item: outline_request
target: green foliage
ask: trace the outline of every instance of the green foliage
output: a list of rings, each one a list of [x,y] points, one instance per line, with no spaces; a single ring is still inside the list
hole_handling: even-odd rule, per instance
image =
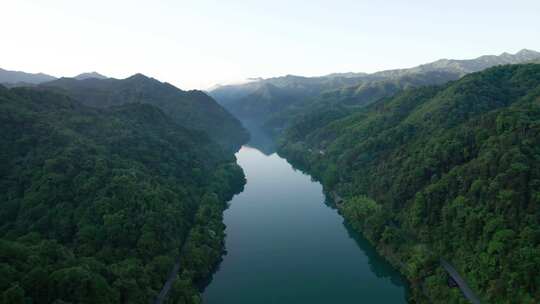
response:
[[[201,91],[183,91],[167,83],[162,83],[155,79],[147,77],[141,74],[137,74],[124,80],[112,79],[102,79],[94,78],[79,80],[72,78],[63,78],[45,83],[39,86],[66,94],[88,106],[102,108],[133,103],[141,103],[155,105],[180,125],[187,128],[202,131],[213,140],[229,151],[236,151],[242,144],[246,142],[249,136],[246,130],[242,127],[241,123],[210,97]]]
[[[367,221],[371,217],[376,217],[382,211],[382,207],[373,200],[365,196],[355,196],[348,200],[347,200],[343,209],[344,213],[359,219],[362,219],[362,221]]]
[[[3,303],[24,304],[25,302],[25,297],[24,290],[17,284],[15,284],[8,289],[3,292]]]
[[[221,215],[229,198],[241,189],[245,181],[242,170],[234,163],[235,159],[201,133],[183,128],[157,108],[148,104],[129,104],[103,109],[89,108],[63,95],[35,89],[5,89],[0,87],[0,242],[0,289],[4,303],[147,303],[156,297],[178,256],[185,262],[185,288],[176,291],[169,300],[173,303],[191,303],[178,299],[199,299],[195,285],[220,259],[224,236]],[[179,252],[183,244],[191,250]]]
[[[297,103],[279,112],[273,114],[264,122],[264,127],[275,136],[279,136],[284,127],[295,126],[290,130],[312,130],[313,126],[324,124],[358,111],[367,106],[379,100],[391,97],[405,90],[424,86],[444,84],[459,78],[461,73],[443,71],[430,71],[406,73],[397,77],[373,77],[373,79],[362,80],[358,84],[337,89],[325,91],[320,94],[301,103]]]
[[[280,152],[344,196],[346,202],[340,210],[355,228],[362,231],[413,283],[413,298],[418,299],[426,293],[434,298],[441,294],[455,302],[460,295],[446,291],[446,286],[433,284],[441,280],[433,257],[443,257],[452,261],[473,287],[488,303],[534,303],[540,299],[540,229],[540,92],[540,65],[505,66],[466,76],[458,81],[439,87],[428,87],[405,91],[391,98],[381,100],[359,111],[331,121],[322,121],[307,128],[301,122],[288,129],[281,141]],[[338,173],[336,185],[326,183],[328,170]],[[383,212],[371,211],[372,199]]]

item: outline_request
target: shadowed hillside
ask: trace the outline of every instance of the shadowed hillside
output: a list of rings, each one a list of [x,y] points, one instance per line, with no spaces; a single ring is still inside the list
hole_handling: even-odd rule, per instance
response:
[[[162,83],[155,79],[147,77],[141,74],[137,74],[122,80],[109,78],[105,79],[91,78],[80,80],[69,78],[63,78],[40,85],[41,87],[51,89],[66,94],[88,106],[102,108],[130,103],[146,103],[154,105],[161,109],[177,123],[187,128],[203,131],[222,146],[230,150],[236,150],[248,139],[248,135],[241,125],[239,121],[230,114],[210,97],[201,91],[183,91],[167,83]]]

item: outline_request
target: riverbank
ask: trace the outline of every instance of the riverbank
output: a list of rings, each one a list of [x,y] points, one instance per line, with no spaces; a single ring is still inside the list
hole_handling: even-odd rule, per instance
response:
[[[463,296],[458,288],[453,288],[448,285],[449,276],[440,264],[438,256],[431,250],[427,244],[412,238],[412,233],[404,230],[392,216],[391,212],[367,197],[352,196],[337,192],[336,189],[348,188],[339,181],[330,185],[324,182],[325,179],[311,163],[305,161],[304,157],[298,157],[302,152],[297,150],[292,153],[282,146],[277,148],[280,156],[284,157],[298,169],[309,174],[323,185],[326,196],[332,202],[346,222],[354,231],[364,236],[374,247],[381,256],[403,275],[409,284],[410,288],[407,301],[411,303],[469,303]],[[304,153],[311,153],[307,149]]]
[[[225,252],[225,226],[223,222],[223,214],[234,195],[242,192],[246,183],[245,176],[241,168],[235,163],[229,163],[216,170],[212,183],[201,197],[197,211],[193,219],[194,225],[189,232],[185,242],[179,249],[178,256],[171,267],[160,293],[156,295],[155,304],[165,303],[169,300],[173,302],[182,301],[186,303],[202,303],[201,294],[205,287],[211,280],[212,275],[220,263]]]

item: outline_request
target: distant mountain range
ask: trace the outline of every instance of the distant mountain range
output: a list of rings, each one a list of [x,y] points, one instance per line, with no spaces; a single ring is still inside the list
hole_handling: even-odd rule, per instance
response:
[[[391,70],[374,73],[375,76],[390,77],[399,77],[416,73],[424,73],[434,71],[443,71],[455,73],[461,76],[471,73],[481,71],[488,68],[499,65],[525,63],[529,61],[538,60],[540,59],[540,53],[532,50],[524,49],[514,54],[504,53],[500,55],[487,55],[472,59],[463,60],[447,59],[441,59],[434,62],[407,69],[401,69]]]
[[[9,84],[10,86],[17,85],[21,85],[28,84],[33,85],[49,81],[55,80],[56,77],[42,73],[28,73],[19,71],[15,71],[5,70],[0,68],[0,84]]]
[[[28,73],[20,71],[15,71],[5,70],[0,68],[0,83],[8,87],[28,86],[32,86],[51,81],[58,79],[58,78],[47,74],[41,73]],[[92,78],[101,79],[107,79],[107,77],[94,71],[95,72],[82,73],[72,78],[76,79],[81,80]]]
[[[396,93],[407,88],[429,85],[438,85],[458,79],[467,74],[480,71],[493,66],[540,61],[540,52],[525,49],[514,54],[504,53],[500,55],[489,55],[467,60],[442,59],[434,62],[407,69],[399,69],[383,71],[370,74],[364,73],[337,73],[319,77],[305,77],[289,75],[275,78],[264,79],[239,85],[229,85],[216,88],[208,93],[240,119],[256,119],[263,124],[269,125],[274,129],[283,129],[283,123],[290,119],[282,116],[292,116],[291,111],[305,112],[307,107],[320,102],[331,103],[336,103],[359,107],[367,105],[379,99],[392,96]]]
[[[100,79],[105,79],[109,78],[105,76],[94,71],[94,72],[83,73],[78,75],[72,78],[78,79],[76,80],[81,80],[93,78]]]

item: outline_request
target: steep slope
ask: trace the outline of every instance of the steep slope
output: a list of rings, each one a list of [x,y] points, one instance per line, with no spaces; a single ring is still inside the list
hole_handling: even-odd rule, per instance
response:
[[[456,73],[441,71],[430,71],[430,72],[410,74],[394,78],[372,81],[365,81],[358,85],[346,87],[336,90],[327,91],[314,98],[308,99],[290,106],[281,111],[267,117],[263,124],[263,128],[270,134],[276,138],[285,127],[295,124],[301,124],[308,125],[324,117],[330,116],[335,118],[338,114],[342,116],[353,112],[378,100],[392,96],[399,92],[407,89],[431,85],[437,85],[442,84],[459,79],[460,75]]]
[[[66,94],[88,106],[103,108],[130,103],[146,103],[154,105],[161,109],[177,123],[187,128],[203,131],[222,146],[230,150],[236,150],[247,140],[248,136],[241,123],[210,97],[201,91],[183,91],[167,83],[162,83],[155,79],[147,77],[141,74],[137,74],[126,79],[121,80],[109,78],[105,79],[90,78],[82,80],[70,78],[63,78],[40,85],[44,88],[48,88]]]
[[[33,85],[49,81],[55,80],[57,78],[46,74],[40,73],[35,74],[18,71],[13,71],[5,70],[0,68],[0,84],[8,84],[11,86],[29,85]]]
[[[226,154],[203,134],[180,127],[159,109],[149,104],[129,104],[103,109],[96,109],[85,106],[64,95],[36,89],[6,89],[0,86],[0,194],[0,289],[4,303],[148,303],[155,298],[176,259],[180,254],[183,272],[176,281],[170,296],[173,303],[200,303],[196,284],[207,277],[221,256],[224,228],[221,220],[226,201],[241,188],[245,180],[232,155]]]
[[[540,298],[540,229],[540,89],[540,65],[531,64],[499,67],[466,76],[458,81],[443,86],[406,90],[392,98],[381,100],[356,113],[317,125],[296,125],[286,131],[280,149],[281,153],[322,181],[326,189],[343,197],[344,201],[339,207],[340,211],[351,224],[369,238],[377,247],[409,280],[413,287],[413,298],[421,302],[426,295],[434,302],[459,303],[464,301],[459,291],[447,288],[446,274],[439,265],[439,257],[451,261],[487,303],[537,303]]]

